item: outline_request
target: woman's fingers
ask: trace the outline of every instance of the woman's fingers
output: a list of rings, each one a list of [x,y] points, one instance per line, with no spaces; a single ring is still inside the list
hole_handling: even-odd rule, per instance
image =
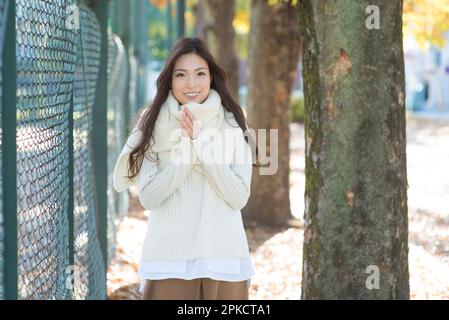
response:
[[[201,131],[201,127],[199,122],[197,121],[196,121],[195,117],[191,111],[186,107],[183,109],[186,119],[187,117],[187,122],[192,133],[193,134],[192,137],[194,139],[198,136]]]
[[[189,118],[185,113],[183,116],[183,121],[190,130],[194,129],[193,128],[193,124]]]
[[[186,107],[182,109],[182,117],[183,127],[188,133],[191,138],[194,139],[198,136],[201,131],[201,127],[198,121],[196,121],[194,116],[192,112]]]
[[[187,113],[184,113],[184,120],[190,129],[193,129],[193,124],[194,124],[192,120],[188,115]]]
[[[183,137],[185,137],[189,135],[188,132],[185,127],[184,120],[182,122],[182,127],[181,132]]]
[[[193,123],[196,120],[193,114],[188,108],[189,107],[186,107],[183,109],[184,111]]]
[[[194,139],[198,136],[201,131],[201,128],[198,122],[196,121],[194,121],[192,128],[193,135],[193,139]]]
[[[184,136],[188,136],[192,137],[193,133],[193,130],[188,126],[187,121],[183,120],[182,127],[182,135]]]

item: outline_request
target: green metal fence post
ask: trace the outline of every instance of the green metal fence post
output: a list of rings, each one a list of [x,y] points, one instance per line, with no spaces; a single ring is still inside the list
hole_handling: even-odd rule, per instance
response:
[[[145,104],[149,103],[150,97],[149,98],[148,78],[150,54],[149,45],[148,18],[150,6],[147,2],[146,4],[144,4],[140,13],[140,29],[145,31],[140,33],[139,44],[140,59],[141,65],[141,69],[143,70],[140,84],[141,90],[141,96],[139,102],[139,106],[141,107]]]
[[[123,43],[125,51],[130,58],[132,54],[130,49],[131,35],[130,28],[131,28],[130,24],[131,2],[129,1],[118,0],[116,3],[116,10],[119,11],[119,15],[115,19],[119,20],[117,34],[121,39]],[[130,99],[130,89],[127,85],[125,95],[125,104],[123,108],[125,125],[124,131],[126,136],[127,136],[132,128],[129,128],[129,124],[131,117],[131,110],[135,106],[131,106]],[[126,75],[128,78],[126,83],[130,83],[131,67],[128,57],[128,74]]]
[[[93,109],[93,127],[92,132],[94,160],[94,167],[96,186],[95,185],[98,204],[97,221],[99,242],[103,255],[105,267],[105,272],[107,272],[107,179],[107,85],[107,63],[108,45],[107,22],[107,1],[99,1],[95,11],[97,17],[99,21],[101,36],[101,54],[99,72],[96,89],[95,103]]]
[[[167,35],[166,44],[167,46],[167,50],[170,51],[172,47],[173,42],[172,39],[173,35],[172,9],[171,0],[167,0],[166,3],[166,15]]]
[[[147,75],[145,73],[147,65],[149,50],[147,50],[148,36],[147,24],[146,21],[148,4],[140,1],[133,2],[132,14],[134,23],[130,46],[131,50],[137,61],[138,70],[136,88],[136,109],[133,111],[137,111],[148,101],[145,101],[145,96],[147,89],[145,80]]]
[[[123,1],[117,0],[113,0],[111,4],[110,5],[112,9],[112,18],[111,16],[112,24],[112,32],[117,33],[115,34],[120,34],[120,30],[122,29],[122,18],[121,16],[123,13],[121,9],[123,5]]]
[[[141,1],[135,1],[131,3],[131,16],[133,17],[132,21],[130,37],[130,49],[129,53],[136,59],[137,66],[136,79],[134,95],[134,104],[132,108],[131,116],[133,116],[140,106],[141,96],[141,89],[140,87],[142,70],[141,69],[141,60],[142,60],[140,48],[140,39],[142,32],[146,32],[146,30],[140,30],[141,15],[142,11]]]
[[[73,94],[73,87],[71,96],[69,112],[68,123],[69,127],[68,144],[68,161],[69,190],[68,207],[68,222],[69,232],[68,236],[69,244],[69,266],[73,268],[74,276],[77,271],[75,264],[75,253],[74,246],[75,242],[74,231],[74,169],[74,143],[73,132],[74,122],[73,115],[74,111]],[[71,299],[73,300],[75,296],[74,288],[70,295]]]
[[[16,44],[15,15],[15,1],[8,1],[8,9],[2,56],[3,63],[2,74],[3,87],[2,90],[2,123],[3,137],[2,146],[3,168],[2,176],[3,180],[3,196],[4,232],[5,236],[4,241],[4,278],[5,299],[10,300],[18,300],[18,255],[17,232],[17,184],[16,180],[17,176],[16,131],[16,106],[17,102],[16,93]]]

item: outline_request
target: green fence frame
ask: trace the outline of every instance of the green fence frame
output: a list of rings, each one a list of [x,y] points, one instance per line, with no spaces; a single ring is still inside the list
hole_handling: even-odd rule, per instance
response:
[[[95,124],[92,129],[93,146],[95,166],[94,165],[95,174],[97,201],[97,221],[98,233],[105,266],[107,267],[108,263],[107,240],[107,184],[108,168],[103,164],[107,163],[107,113],[108,109],[107,104],[107,80],[108,34],[107,24],[108,2],[104,1],[100,1],[95,10],[98,19],[100,24],[101,40],[101,56],[95,103],[93,110],[93,117],[95,120]]]
[[[10,300],[14,300],[18,298],[18,259],[17,254],[18,250],[17,243],[17,200],[16,189],[17,191],[16,176],[17,172],[16,165],[17,161],[16,148],[16,58],[15,6],[10,3],[7,6],[6,27],[3,47],[2,66],[2,165],[2,185],[7,187],[3,187],[3,199],[2,199],[4,218],[4,274],[3,278],[5,299]]]

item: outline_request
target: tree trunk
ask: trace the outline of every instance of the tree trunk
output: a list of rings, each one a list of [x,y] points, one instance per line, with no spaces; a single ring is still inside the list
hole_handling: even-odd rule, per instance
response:
[[[234,44],[235,32],[232,24],[235,13],[235,0],[204,0],[204,12],[205,16],[204,33],[206,37],[206,41],[209,49],[218,62],[226,71],[228,78],[227,82],[229,90],[235,99],[239,102],[239,59],[236,53]]]
[[[244,211],[244,215],[266,225],[285,225],[292,216],[290,208],[289,191],[289,124],[291,119],[290,96],[296,73],[300,50],[299,25],[297,10],[289,1],[270,6],[267,0],[253,0],[251,4],[251,16],[249,42],[249,81],[248,114],[249,126],[254,129],[267,129],[267,155],[275,153],[277,147],[278,159],[277,172],[273,175],[261,175],[259,169],[254,170],[252,181],[252,189],[251,196]],[[278,143],[269,143],[269,129],[278,129]]]
[[[306,185],[305,190],[305,224],[303,258],[302,299],[409,299],[407,190],[404,91],[404,64],[402,44],[402,0],[379,0],[375,2],[380,7],[380,29],[367,29],[365,22],[370,16],[365,11],[370,2],[365,0],[351,1],[301,0],[299,8],[303,49],[303,70],[305,98]]]
[[[206,41],[205,29],[205,25],[204,0],[198,0],[198,2],[196,3],[192,9],[194,13],[195,19],[195,26],[194,28],[195,32],[195,36],[199,38],[204,41]]]

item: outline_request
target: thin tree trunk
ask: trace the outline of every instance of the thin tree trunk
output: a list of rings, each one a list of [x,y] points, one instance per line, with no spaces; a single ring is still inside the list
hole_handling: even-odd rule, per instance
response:
[[[203,31],[206,37],[206,40],[208,47],[213,55],[225,70],[228,77],[228,87],[231,93],[238,102],[239,98],[239,59],[235,50],[235,32],[232,24],[235,13],[235,0],[203,0],[204,7],[205,19],[204,29]]]
[[[305,98],[306,181],[305,194],[305,226],[303,256],[302,299],[409,299],[406,146],[404,95],[404,65],[402,43],[402,0],[379,0],[375,2],[380,7],[380,29],[367,29],[365,22],[369,15],[365,11],[371,1],[345,1],[301,0],[299,9],[303,44],[303,70]],[[379,286],[376,285],[376,274],[379,280]]]
[[[285,225],[292,217],[289,196],[289,126],[291,119],[290,96],[296,73],[300,49],[299,24],[297,11],[290,1],[274,5],[269,5],[267,0],[253,0],[251,6],[251,20],[249,40],[249,78],[248,119],[251,129],[267,129],[267,153],[273,153],[276,147],[278,152],[278,169],[274,175],[260,175],[259,169],[254,170],[251,196],[244,212],[245,216],[256,220],[260,223],[270,225]],[[278,129],[278,144],[269,142],[269,129]]]
[[[205,17],[204,0],[198,0],[198,1],[193,8],[193,10],[195,18],[195,33],[196,37],[200,38],[201,40],[206,41],[205,28]]]

